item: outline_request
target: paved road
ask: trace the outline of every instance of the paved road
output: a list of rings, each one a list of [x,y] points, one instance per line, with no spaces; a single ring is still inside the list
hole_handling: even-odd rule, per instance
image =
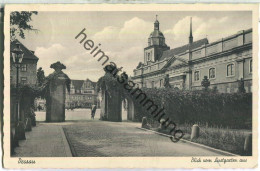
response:
[[[89,109],[74,109],[73,111],[69,110],[65,110],[65,120],[67,121],[84,120],[90,120],[91,118],[91,110]],[[44,111],[37,111],[35,112],[36,116],[36,120],[39,121],[45,121],[46,117],[46,112]],[[98,109],[96,110],[95,119],[99,119],[100,117],[100,109]]]
[[[95,121],[73,122],[70,124],[63,125],[63,129],[68,140],[74,156],[83,157],[103,157],[108,156],[112,157],[129,156],[133,157],[136,156],[216,156],[220,154],[183,142],[173,143],[169,138],[135,128],[140,127],[140,123],[118,122],[113,122],[99,121]]]
[[[169,138],[155,134],[151,132],[141,130],[136,128],[141,126],[141,123],[123,122],[115,122],[99,121],[99,110],[94,121],[90,119],[90,110],[86,109],[78,109],[73,111],[66,111],[66,122],[60,123],[47,123],[39,122],[35,128],[34,126],[32,132],[26,132],[27,139],[20,142],[20,146],[14,150],[18,153],[14,156],[41,157],[62,157],[70,156],[70,149],[74,156],[83,157],[103,157],[108,156],[112,157],[129,156],[133,157],[136,156],[216,156],[220,154],[183,142],[173,143]],[[37,112],[36,117],[37,121],[45,121],[45,112]]]
[[[86,120],[90,120],[91,118],[91,110],[89,109],[74,109],[73,111],[69,110],[65,110],[65,120],[67,121]],[[46,117],[46,112],[44,111],[36,111],[36,120],[39,121],[45,121]],[[124,109],[122,112],[122,120],[127,120],[127,113]],[[95,119],[97,119],[97,121],[100,117],[100,109],[98,109],[96,110]]]

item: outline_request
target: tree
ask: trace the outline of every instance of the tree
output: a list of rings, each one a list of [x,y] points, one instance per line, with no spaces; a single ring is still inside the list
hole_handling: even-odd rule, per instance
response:
[[[43,71],[41,66],[37,71],[37,82],[39,86],[42,86],[45,80],[45,78],[44,69]]]
[[[238,82],[238,93],[245,93],[246,91],[244,85],[244,81],[242,77]]]
[[[37,29],[34,29],[32,25],[29,24],[30,21],[32,21],[32,15],[36,15],[39,13],[36,11],[25,11],[19,12],[15,11],[10,14],[10,32],[11,40],[13,40],[15,39],[17,34],[23,39],[25,39],[25,36],[24,31],[37,31]]]

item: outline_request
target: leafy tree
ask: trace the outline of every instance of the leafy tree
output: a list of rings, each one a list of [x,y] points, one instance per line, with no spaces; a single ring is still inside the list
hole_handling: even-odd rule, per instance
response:
[[[25,36],[24,31],[37,31],[37,29],[34,29],[32,25],[29,24],[30,21],[32,21],[32,15],[36,15],[39,13],[36,11],[25,11],[19,12],[15,11],[10,14],[10,30],[11,40],[13,40],[15,39],[17,34],[22,38],[25,39]]]
[[[42,86],[45,80],[45,76],[44,71],[41,66],[37,71],[37,82],[39,86]]]

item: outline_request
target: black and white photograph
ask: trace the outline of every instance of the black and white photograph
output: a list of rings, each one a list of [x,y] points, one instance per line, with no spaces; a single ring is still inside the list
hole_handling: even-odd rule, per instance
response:
[[[44,168],[44,159],[51,161],[53,157],[59,161],[80,157],[81,162],[102,159],[106,164],[91,163],[97,167],[110,166],[109,160],[122,168],[132,167],[156,167],[156,158],[158,158],[158,166],[171,161],[181,168],[191,168],[203,166],[207,168],[238,167],[253,167],[256,163],[257,143],[257,97],[252,93],[258,89],[257,77],[257,50],[258,40],[253,37],[257,34],[254,17],[257,6],[216,5],[216,8],[212,6],[198,5],[192,10],[192,6],[173,6],[139,5],[135,7],[111,5],[107,7],[99,5],[85,5],[80,9],[72,5],[52,5],[20,6],[10,5],[5,12],[5,22],[9,26],[5,26],[5,64],[4,68],[5,84],[5,108],[4,119],[5,141],[4,146],[6,158],[4,162],[12,168],[11,163],[16,163],[18,168],[35,167],[39,164]],[[128,159],[124,157],[130,157],[130,161],[139,163],[122,165]],[[70,167],[89,167],[75,164]],[[142,166],[143,157],[148,157]],[[56,164],[49,162],[51,168]],[[163,157],[170,158],[164,162]]]

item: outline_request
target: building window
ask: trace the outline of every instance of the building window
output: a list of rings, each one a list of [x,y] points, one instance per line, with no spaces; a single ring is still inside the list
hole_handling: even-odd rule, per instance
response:
[[[22,71],[26,72],[27,70],[27,65],[26,64],[22,64],[21,67],[21,71]]]
[[[209,79],[214,79],[216,76],[215,68],[210,68],[209,71]]]
[[[227,92],[226,90],[227,93],[231,93],[231,91],[229,87],[227,87]]]
[[[148,55],[147,60],[148,61],[150,61],[150,53],[146,54]]]
[[[160,87],[163,87],[163,79],[161,79],[160,82]]]
[[[234,64],[228,64],[227,67],[227,76],[233,76],[234,74]]]
[[[21,77],[21,84],[23,84],[23,85],[27,83],[27,77]]]
[[[249,63],[249,72],[252,73],[252,58]]]
[[[200,80],[199,75],[199,71],[195,71],[194,74],[194,81],[199,81]]]
[[[92,91],[91,90],[87,90],[83,92],[86,94],[92,94]]]
[[[154,81],[152,81],[152,88],[154,88]]]

